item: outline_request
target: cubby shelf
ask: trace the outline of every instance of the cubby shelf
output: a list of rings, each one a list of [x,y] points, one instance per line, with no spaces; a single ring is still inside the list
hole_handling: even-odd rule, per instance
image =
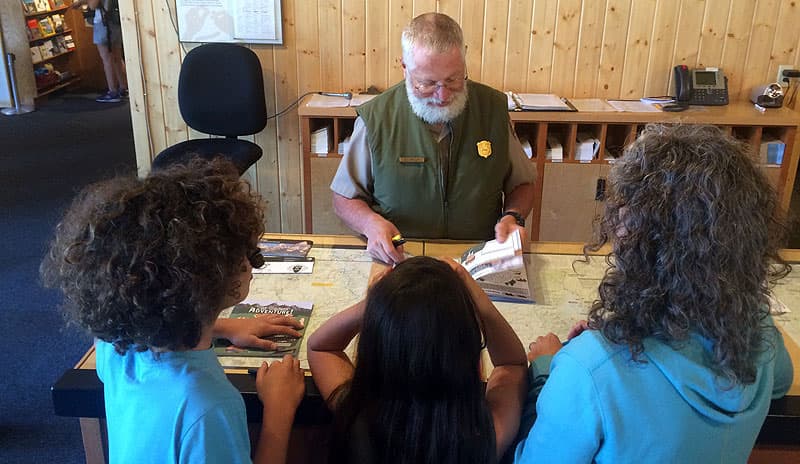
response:
[[[787,212],[797,170],[800,145],[797,140],[800,113],[784,108],[770,109],[765,113],[758,112],[751,103],[735,102],[723,107],[695,107],[681,113],[585,112],[510,112],[510,118],[517,134],[530,142],[532,154],[531,161],[536,164],[538,174],[533,209],[528,221],[532,241],[585,242],[591,237],[592,221],[601,211],[602,185],[612,162],[648,123],[716,125],[752,147],[754,155],[758,158],[762,139],[777,139],[785,144],[782,164],[769,164],[757,158],[760,167],[778,193],[781,208]],[[306,233],[337,233],[348,232],[332,211],[329,186],[339,162],[338,145],[351,134],[356,113],[353,108],[309,108],[303,101],[299,110],[303,150],[304,214]],[[310,151],[312,131],[327,126],[332,132],[331,153],[319,155]],[[597,139],[600,147],[592,160],[580,160],[575,157],[578,132]],[[545,158],[548,136],[562,144],[563,160],[558,163]]]

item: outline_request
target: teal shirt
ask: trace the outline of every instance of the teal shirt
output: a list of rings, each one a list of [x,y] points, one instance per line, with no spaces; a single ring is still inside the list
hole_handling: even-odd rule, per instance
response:
[[[110,463],[187,463],[250,463],[250,447],[245,407],[241,394],[228,380],[213,350],[172,352],[163,352],[157,360],[150,351],[140,352],[129,351],[120,356],[108,342],[96,341],[96,371],[104,384],[104,396],[108,434]]]
[[[686,341],[673,346],[651,337],[644,340],[643,364],[631,361],[628,347],[609,343],[598,331],[586,331],[572,340],[552,358],[552,365],[548,366],[549,357],[541,357],[530,367],[535,374],[549,374],[536,403],[536,418],[532,429],[516,449],[515,462],[524,464],[543,463],[712,463],[746,463],[773,398],[782,397],[788,390],[792,381],[792,364],[779,333],[771,328],[765,331],[769,346],[758,360],[757,378],[753,384],[725,388],[724,382],[712,372],[711,342],[695,334]]]

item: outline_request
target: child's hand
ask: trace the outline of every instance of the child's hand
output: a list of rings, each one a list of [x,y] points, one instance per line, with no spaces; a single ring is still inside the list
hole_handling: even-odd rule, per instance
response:
[[[530,362],[543,355],[555,355],[563,346],[559,338],[551,332],[544,336],[540,336],[534,341],[529,344],[529,351],[527,357]]]
[[[494,306],[489,298],[481,287],[477,283],[469,272],[460,264],[450,258],[439,258],[444,262],[451,266],[467,287],[479,312],[487,309],[488,308],[494,308]]]
[[[265,414],[270,414],[269,421],[279,417],[283,419],[292,418],[305,393],[305,385],[303,372],[300,368],[300,362],[291,355],[285,355],[282,360],[274,361],[270,366],[263,362],[257,373],[256,384],[258,395],[265,409]],[[264,421],[269,420],[265,416]]]
[[[290,316],[271,314],[255,318],[237,319],[220,318],[214,324],[214,336],[228,339],[235,345],[239,347],[252,347],[267,350],[275,350],[278,346],[272,341],[265,340],[259,337],[280,334],[284,334],[294,337],[302,336],[296,329],[303,329],[302,322]]]
[[[580,320],[570,329],[567,335],[567,340],[571,340],[573,338],[578,336],[584,331],[589,329],[588,324],[586,320]]]

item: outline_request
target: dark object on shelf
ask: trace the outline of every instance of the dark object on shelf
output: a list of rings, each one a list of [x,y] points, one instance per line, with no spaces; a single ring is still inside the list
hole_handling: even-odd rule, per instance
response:
[[[198,131],[224,137],[188,140],[166,148],[153,159],[152,170],[156,171],[177,164],[182,164],[196,157],[209,159],[221,156],[233,162],[242,174],[262,156],[262,149],[254,143],[244,140],[238,140],[238,136],[255,134],[263,130],[267,121],[266,105],[261,66],[257,55],[249,49],[235,44],[211,43],[194,48],[186,55],[180,71],[178,93],[178,101],[182,117],[189,126]]]
[[[764,108],[779,108],[783,105],[784,95],[781,85],[777,83],[770,83],[772,84],[762,85],[754,87],[751,93],[751,101],[756,104]]]
[[[686,104],[668,104],[661,107],[663,111],[668,112],[680,112],[685,110],[689,108],[690,107]]]

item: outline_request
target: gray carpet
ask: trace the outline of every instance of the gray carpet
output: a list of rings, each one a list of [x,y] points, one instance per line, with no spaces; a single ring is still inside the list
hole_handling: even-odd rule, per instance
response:
[[[119,173],[135,172],[135,156],[128,103],[110,104],[95,103],[93,95],[66,95],[40,102],[36,112],[10,117],[0,115],[0,300],[3,304],[0,308],[0,354],[2,361],[2,392],[0,396],[0,463],[81,463],[85,461],[77,418],[55,417],[49,388],[65,370],[71,368],[91,344],[91,338],[75,328],[67,328],[57,308],[60,302],[59,293],[39,287],[38,266],[54,226],[76,191],[88,183]]]

